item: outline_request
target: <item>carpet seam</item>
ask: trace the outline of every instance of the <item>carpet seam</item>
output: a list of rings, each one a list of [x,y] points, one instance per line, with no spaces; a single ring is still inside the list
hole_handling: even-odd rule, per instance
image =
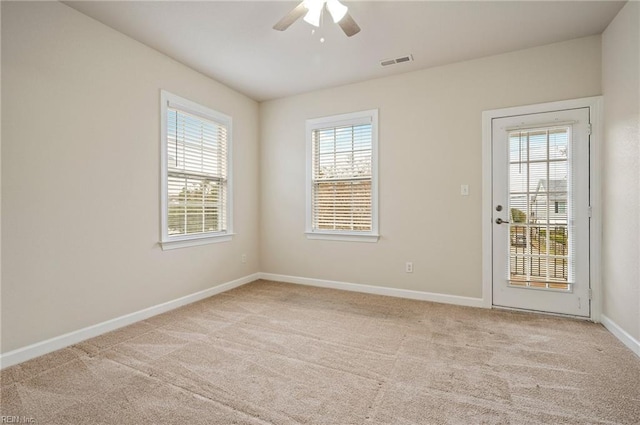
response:
[[[225,407],[232,411],[240,413],[248,417],[262,422],[266,425],[275,425],[273,422],[267,421],[259,417],[251,415],[251,414],[243,410],[237,409],[221,401],[213,399],[206,395],[197,392],[166,380],[161,377],[139,369],[131,365],[122,362],[116,359],[112,359],[106,359],[115,362],[140,373],[153,380],[178,389],[206,400],[216,405]],[[293,420],[298,424],[300,422]]]

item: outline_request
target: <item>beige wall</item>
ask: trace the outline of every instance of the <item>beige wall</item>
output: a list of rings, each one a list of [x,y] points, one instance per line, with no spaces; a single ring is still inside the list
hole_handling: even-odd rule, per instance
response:
[[[258,103],[57,2],[2,3],[2,352],[6,352],[258,272],[258,195]],[[159,111],[160,89],[164,89],[234,117],[234,229],[237,234],[232,242],[167,251],[159,248]],[[248,264],[241,264],[241,253],[247,253]]]
[[[59,3],[2,3],[2,10],[2,318],[2,353],[180,297],[259,271],[481,298],[481,114],[483,110],[601,94],[600,37],[596,36],[267,102],[261,105]],[[165,89],[234,117],[234,238],[232,242],[168,251],[159,249],[159,89]],[[304,236],[305,119],[374,108],[380,109],[380,241],[376,244],[306,240]],[[471,196],[460,197],[460,184],[470,184]],[[414,274],[404,274],[404,261],[414,261]],[[248,264],[240,264],[241,253],[248,254]]]
[[[640,3],[630,0],[604,32],[602,39],[603,49],[603,81],[605,134],[604,138],[602,167],[603,171],[603,242],[602,246],[603,260],[602,266],[604,295],[603,304],[603,313],[636,339],[640,340],[640,129]]]
[[[260,116],[261,150],[260,196],[261,200],[261,268],[263,272],[366,284],[479,298],[482,294],[481,233],[481,136],[481,115],[483,110],[598,95],[601,91],[600,36],[586,38],[320,91],[263,103]],[[305,119],[374,108],[379,108],[380,184],[380,241],[376,244],[311,240],[305,239]],[[470,197],[460,197],[460,184],[470,184]],[[414,261],[414,274],[404,273],[404,261]]]

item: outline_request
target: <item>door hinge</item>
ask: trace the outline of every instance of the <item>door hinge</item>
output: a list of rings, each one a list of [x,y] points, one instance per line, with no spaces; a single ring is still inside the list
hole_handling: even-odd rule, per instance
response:
[[[591,218],[592,216],[592,208],[590,205],[588,208],[588,217]]]
[[[592,133],[592,125],[590,122],[587,126],[587,131],[588,135],[591,135]]]
[[[593,298],[593,293],[591,288],[588,289],[588,294],[589,300],[592,300]]]

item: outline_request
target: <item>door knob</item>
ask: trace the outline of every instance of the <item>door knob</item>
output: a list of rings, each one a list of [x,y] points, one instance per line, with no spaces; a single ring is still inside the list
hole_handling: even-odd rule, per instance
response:
[[[501,224],[506,223],[508,224],[509,222],[508,221],[504,221],[500,218],[497,218],[495,221],[496,224]]]

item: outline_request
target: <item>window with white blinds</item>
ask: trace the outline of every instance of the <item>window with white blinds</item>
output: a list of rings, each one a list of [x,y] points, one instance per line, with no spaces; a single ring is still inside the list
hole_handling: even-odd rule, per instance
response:
[[[162,209],[162,249],[202,244],[230,239],[230,189],[229,168],[231,133],[231,118],[190,101],[162,91],[162,192],[163,196]]]
[[[369,241],[376,241],[378,237],[377,214],[377,109],[349,114],[309,120],[307,122],[308,158],[307,235],[311,238]]]

